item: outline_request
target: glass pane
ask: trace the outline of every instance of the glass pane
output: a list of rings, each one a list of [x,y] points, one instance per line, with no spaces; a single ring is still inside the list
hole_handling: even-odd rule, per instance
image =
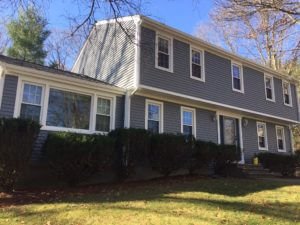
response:
[[[192,62],[199,65],[201,64],[201,53],[197,51],[192,50]]]
[[[110,116],[100,115],[96,115],[96,130],[99,131],[109,132],[110,130]]]
[[[41,107],[39,106],[34,105],[30,105],[22,103],[21,105],[21,109],[20,116],[21,118],[33,120],[37,122],[41,121],[40,120],[40,115]]]
[[[241,90],[241,88],[240,79],[236,78],[233,78],[233,81],[234,89]]]
[[[290,99],[289,95],[285,94],[284,97],[285,104],[290,104]]]
[[[158,38],[158,43],[159,41],[158,46],[158,50],[161,52],[163,52],[167,54],[169,53],[168,48],[168,40],[160,38]]]
[[[160,107],[157,105],[149,104],[148,107],[148,119],[150,120],[154,120],[159,121],[160,119]]]
[[[266,84],[266,88],[272,89],[272,83],[270,78],[266,78],[265,80]]]
[[[279,139],[283,139],[283,129],[279,128],[277,130],[277,138]]]
[[[103,115],[110,115],[110,100],[108,99],[98,98],[97,107],[97,113]]]
[[[278,139],[278,148],[282,150],[284,149],[283,140],[282,139]]]
[[[201,78],[201,66],[194,64],[192,64],[192,76],[194,77]]]
[[[193,113],[188,111],[183,111],[183,124],[186,125],[192,126],[193,117]]]
[[[47,120],[46,124],[49,126],[53,126],[70,128],[85,129],[89,129],[90,111],[91,101],[91,97],[89,96],[79,94],[55,89],[50,89],[49,98],[49,103],[48,107]]]
[[[43,87],[29,84],[24,84],[23,97],[22,101],[25,103],[40,105],[41,104],[42,88]]]
[[[184,125],[183,128],[183,134],[186,135],[192,135],[193,134],[192,131],[192,126],[190,126]]]
[[[158,121],[148,120],[148,130],[154,133],[159,133],[159,123]]]
[[[261,136],[259,137],[264,136],[265,136],[265,129],[263,124],[258,124],[258,136]]]
[[[235,65],[233,65],[232,68],[233,72],[233,76],[234,78],[238,78],[239,80],[240,76],[240,67]]]
[[[266,147],[265,142],[265,137],[261,137],[260,135],[259,140],[259,147],[264,148]]]
[[[169,55],[167,55],[163,53],[158,53],[158,66],[165,68],[167,68],[168,70],[169,66]]]
[[[268,88],[266,90],[268,100],[269,99],[273,99],[272,96],[272,90]]]
[[[284,83],[283,86],[284,95],[285,94],[289,94],[289,84],[288,83]]]
[[[228,119],[224,118],[224,144],[234,145],[236,140],[235,138],[236,134],[235,129],[236,129],[235,124],[235,120],[233,119]]]

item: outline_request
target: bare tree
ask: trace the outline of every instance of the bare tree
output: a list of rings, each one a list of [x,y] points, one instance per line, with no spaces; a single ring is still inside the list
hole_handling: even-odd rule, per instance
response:
[[[215,0],[216,2],[215,8],[211,14],[212,23],[215,28],[213,35],[218,35],[222,37],[222,45],[226,45],[229,50],[255,60],[276,70],[284,70],[291,74],[293,73],[300,56],[300,31],[296,21],[297,17],[292,17],[286,12],[282,12],[278,10],[267,8],[256,4],[257,0],[246,0],[247,4],[244,4],[244,1],[240,0]],[[202,38],[204,38],[202,28],[198,27],[198,35],[200,34]],[[296,1],[288,1],[296,6],[291,9],[299,6]],[[258,2],[268,2],[262,0]],[[280,2],[288,2],[283,0]],[[209,41],[211,39],[205,39]]]

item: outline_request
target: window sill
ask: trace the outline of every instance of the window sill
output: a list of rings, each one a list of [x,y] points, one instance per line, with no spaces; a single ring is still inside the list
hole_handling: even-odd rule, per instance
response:
[[[173,73],[173,68],[168,69],[163,67],[161,67],[157,65],[156,64],[155,68],[161,70],[171,73]]]
[[[238,92],[236,93],[244,94],[244,90],[232,89],[233,92]]]
[[[268,151],[268,148],[259,148],[259,151]]]
[[[285,104],[284,102],[284,105],[292,108],[294,106],[291,104]]]
[[[195,76],[190,75],[190,78],[201,82],[205,83],[205,79],[203,78],[193,77]]]
[[[287,151],[286,150],[282,150],[278,149],[278,152],[282,153],[286,153]]]
[[[276,103],[275,99],[270,99],[266,98],[267,101],[271,102]]]

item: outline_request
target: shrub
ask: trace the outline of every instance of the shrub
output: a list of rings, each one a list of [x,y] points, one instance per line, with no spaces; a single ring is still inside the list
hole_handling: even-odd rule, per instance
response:
[[[124,179],[130,176],[134,172],[136,167],[138,163],[143,164],[141,163],[146,163],[147,155],[150,143],[150,134],[147,130],[141,129],[137,129],[133,128],[127,129],[120,128],[113,131],[109,133],[109,136],[112,137],[116,140],[115,145],[116,156],[115,161],[115,165],[117,174],[120,179]]]
[[[112,164],[113,156],[113,151],[114,141],[110,137],[99,135],[89,135],[59,132],[49,134],[45,145],[45,149],[50,167],[52,168],[59,178],[66,182],[71,186],[73,186],[89,178],[101,169],[108,167]]]
[[[271,153],[258,153],[257,156],[260,162],[264,168],[268,169],[272,172],[278,172],[282,174],[284,176],[294,176],[297,165],[297,155],[286,155]]]
[[[207,142],[198,140],[189,144],[188,149],[188,153],[187,167],[188,169],[190,174],[193,174],[196,170],[204,167],[209,165],[212,162],[214,149],[218,147],[217,145],[211,142]]]
[[[152,168],[160,173],[165,176],[167,176],[179,169],[183,168],[186,157],[186,150],[188,146],[185,135],[164,134],[156,134],[152,135],[151,140],[151,148],[149,154],[149,158]]]
[[[216,148],[213,148],[212,156],[213,160],[213,166],[215,174],[226,176],[235,176],[237,172],[239,174],[240,172],[237,167],[237,163],[240,161],[241,157],[241,153],[240,148],[234,145],[220,145]]]
[[[16,182],[28,165],[31,155],[33,146],[35,139],[39,132],[40,126],[39,124],[33,121],[21,119],[9,119],[1,118],[0,121],[0,186],[6,191],[12,191],[14,186]]]

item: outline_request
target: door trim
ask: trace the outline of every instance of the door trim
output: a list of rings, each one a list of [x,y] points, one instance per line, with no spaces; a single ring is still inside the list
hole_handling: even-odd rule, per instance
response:
[[[230,117],[233,118],[238,119],[239,123],[239,140],[241,151],[241,159],[239,163],[242,164],[244,164],[245,163],[244,154],[243,134],[242,127],[242,116],[238,114],[233,113],[224,111],[216,111],[217,121],[218,139],[218,144],[221,144],[221,133],[220,120],[220,116]]]

